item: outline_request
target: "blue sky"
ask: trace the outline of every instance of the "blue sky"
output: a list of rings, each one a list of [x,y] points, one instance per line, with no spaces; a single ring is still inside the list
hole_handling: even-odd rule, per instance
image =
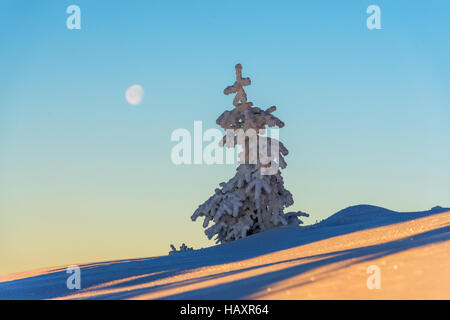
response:
[[[43,266],[96,260],[166,254],[170,244],[184,242],[197,248],[209,245],[199,222],[190,222],[192,212],[212,194],[218,183],[233,177],[235,165],[174,166],[170,161],[171,133],[176,128],[193,129],[193,120],[202,120],[204,128],[217,128],[215,120],[224,110],[232,108],[232,97],[223,95],[223,89],[234,82],[234,64],[242,63],[244,76],[251,77],[252,83],[247,92],[250,101],[261,107],[278,106],[277,115],[287,124],[280,132],[280,138],[290,151],[283,177],[296,202],[291,209],[309,212],[311,216],[305,223],[312,223],[350,205],[366,203],[401,211],[425,210],[435,205],[450,206],[450,41],[450,2],[441,1],[227,1],[14,1],[0,2],[0,261],[0,274]],[[130,106],[125,99],[125,89],[139,83],[145,90],[144,101],[138,106]],[[68,30],[66,9],[71,3],[81,7],[81,30]],[[366,8],[373,3],[381,8],[381,30],[368,30]]]

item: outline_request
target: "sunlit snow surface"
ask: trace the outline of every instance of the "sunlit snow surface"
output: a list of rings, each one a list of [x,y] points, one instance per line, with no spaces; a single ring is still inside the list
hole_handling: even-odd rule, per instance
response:
[[[81,264],[81,290],[67,290],[66,281],[70,274],[66,273],[66,266],[55,267],[8,275],[0,277],[0,299],[245,299],[368,299],[429,298],[450,299],[450,209],[436,207],[429,211],[406,213],[400,213],[374,206],[360,205],[342,210],[316,225],[304,227],[289,226],[271,230],[230,243],[168,256],[110,261],[97,263]],[[367,268],[372,265],[379,266],[381,278],[381,288],[369,290],[367,286]]]

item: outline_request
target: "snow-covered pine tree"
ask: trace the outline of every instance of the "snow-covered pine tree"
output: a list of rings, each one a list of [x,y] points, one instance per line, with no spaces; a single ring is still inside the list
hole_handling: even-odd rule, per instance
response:
[[[297,217],[309,215],[300,211],[284,213],[284,209],[293,204],[292,194],[284,188],[284,183],[279,168],[285,169],[286,165],[284,158],[289,152],[282,143],[274,138],[264,137],[266,126],[283,128],[284,123],[272,114],[276,109],[275,105],[264,111],[248,102],[244,87],[251,84],[250,78],[242,78],[242,66],[238,63],[235,67],[236,71],[236,82],[224,90],[224,94],[237,94],[233,100],[234,110],[226,111],[215,122],[227,131],[220,146],[234,147],[238,145],[242,146],[242,152],[238,155],[240,164],[234,177],[227,182],[220,183],[214,194],[194,212],[191,218],[194,222],[198,217],[204,217],[203,227],[207,228],[205,232],[209,239],[215,237],[217,243],[229,242],[279,226],[290,224],[299,224],[303,222]],[[249,132],[254,132],[254,140]],[[212,226],[208,227],[212,221]]]

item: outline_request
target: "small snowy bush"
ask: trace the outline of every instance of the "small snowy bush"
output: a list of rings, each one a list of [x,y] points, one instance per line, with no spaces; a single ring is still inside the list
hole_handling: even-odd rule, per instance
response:
[[[182,252],[191,251],[194,249],[191,247],[187,247],[185,243],[183,243],[180,247],[180,248],[178,251],[172,243],[170,246],[172,250],[169,253],[169,255],[171,255]]]

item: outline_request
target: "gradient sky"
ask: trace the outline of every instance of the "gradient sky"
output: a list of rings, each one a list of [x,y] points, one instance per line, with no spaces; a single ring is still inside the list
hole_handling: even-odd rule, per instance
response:
[[[244,76],[251,77],[252,83],[247,92],[250,101],[260,107],[279,106],[276,115],[287,124],[280,132],[280,138],[291,152],[286,159],[288,166],[283,172],[286,187],[293,193],[295,204],[288,210],[302,210],[312,214],[304,223],[314,223],[345,207],[357,204],[373,204],[400,211],[426,210],[436,205],[450,207],[450,5],[449,1],[234,1],[37,1],[2,0],[0,4],[0,274],[54,265],[167,254],[170,243],[204,247],[214,244],[203,233],[200,221],[190,222],[190,216],[198,206],[210,197],[219,183],[233,177],[236,165],[208,165],[175,166],[170,159],[172,130],[179,128],[193,129],[193,120],[202,120],[204,128],[218,128],[214,121],[224,110],[232,108],[232,97],[223,95],[223,89],[234,82],[234,64],[242,63]],[[139,83],[146,91],[141,105],[131,106],[125,101],[125,89]],[[81,30],[68,30],[66,7],[75,3],[81,7]],[[372,3],[381,7],[381,30],[368,30],[366,9]]]

